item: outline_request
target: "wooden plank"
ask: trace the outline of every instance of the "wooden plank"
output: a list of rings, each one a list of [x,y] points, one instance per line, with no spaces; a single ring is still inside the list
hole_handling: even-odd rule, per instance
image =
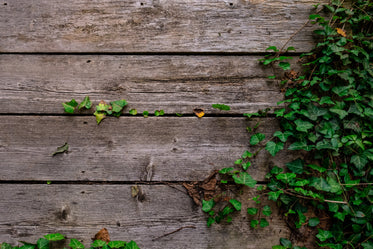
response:
[[[25,180],[104,181],[199,181],[204,179],[214,170],[232,166],[234,161],[239,158],[249,145],[249,136],[246,130],[247,125],[253,127],[258,122],[262,122],[257,131],[266,134],[269,139],[277,125],[276,119],[268,119],[247,121],[246,118],[214,117],[206,117],[199,119],[195,117],[151,117],[147,118],[135,117],[107,118],[100,125],[96,124],[94,117],[64,116],[2,116],[0,142],[0,180]],[[288,154],[284,153],[273,158],[264,150],[255,160],[249,171],[257,180],[264,180],[264,176],[274,164],[281,166],[284,162],[288,162],[291,158]],[[69,154],[50,156],[54,151],[66,142],[70,145]]]
[[[135,0],[123,1],[79,0],[72,3],[62,0],[0,0],[0,52],[7,52],[263,52],[269,46],[274,45],[280,47],[306,22],[313,9],[313,5],[321,2],[317,0],[227,0],[223,1],[215,0],[187,0],[167,1]],[[308,51],[312,46],[312,35],[311,28],[307,28],[299,33],[291,43],[298,51]]]
[[[74,98],[80,102],[88,94],[96,105],[101,100],[111,101],[124,98],[129,102],[129,106],[125,109],[126,114],[132,108],[136,108],[141,114],[145,109],[152,113],[156,110],[162,109],[169,114],[181,113],[192,114],[195,107],[204,108],[207,113],[221,114],[222,112],[211,107],[212,104],[223,103],[231,106],[231,111],[223,114],[240,114],[276,106],[277,102],[283,98],[276,81],[266,78],[274,73],[270,68],[261,66],[258,61],[259,56],[119,56],[101,56],[87,55],[81,56],[65,55],[57,56],[35,55],[0,55],[0,103],[1,107],[0,113],[33,113],[64,114],[62,103]]]
[[[247,205],[253,205],[244,203],[242,213],[234,215],[232,224],[223,223],[207,228],[206,223],[206,216],[199,207],[194,204],[181,185],[162,186],[158,185],[139,185],[146,197],[141,201],[131,196],[131,185],[49,185],[1,184],[2,194],[0,198],[0,241],[14,244],[19,240],[33,242],[38,238],[48,233],[60,232],[70,238],[76,238],[83,241],[87,247],[91,242],[91,238],[103,227],[107,228],[113,240],[135,240],[142,249],[149,248],[157,249],[170,248],[178,249],[187,248],[205,249],[212,248],[220,249],[233,248],[237,249],[268,248],[278,243],[280,237],[286,237],[290,234],[285,223],[278,214],[272,202],[264,201],[263,205],[272,205],[273,214],[268,218],[271,226],[254,230],[249,227],[250,219],[246,212]],[[195,228],[186,228],[165,237],[159,238],[161,236],[187,226]],[[244,198],[251,197],[256,193],[251,190]]]

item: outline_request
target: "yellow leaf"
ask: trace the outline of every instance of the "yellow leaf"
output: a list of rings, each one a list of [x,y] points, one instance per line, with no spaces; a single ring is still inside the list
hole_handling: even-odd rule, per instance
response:
[[[203,109],[202,109],[197,108],[193,110],[195,115],[199,118],[202,118],[205,114]]]
[[[337,28],[336,29],[337,33],[343,36],[344,37],[346,37],[346,33],[343,29]]]

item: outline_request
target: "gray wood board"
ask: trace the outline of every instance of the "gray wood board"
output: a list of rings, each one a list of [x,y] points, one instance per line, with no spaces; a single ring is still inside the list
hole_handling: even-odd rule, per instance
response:
[[[61,0],[0,0],[0,52],[7,52],[264,52],[268,46],[282,46],[307,20],[309,15],[313,13],[313,5],[321,2],[317,0],[232,0],[228,1],[210,0],[193,0],[159,1],[161,0],[122,1],[80,0],[73,3]],[[313,46],[311,26],[299,33],[289,45],[294,46],[299,52],[308,50]]]
[[[131,185],[52,185],[2,184],[0,199],[0,241],[15,244],[20,240],[30,242],[34,242],[45,234],[59,232],[70,238],[76,238],[82,241],[87,247],[91,242],[91,238],[103,227],[107,228],[112,240],[135,240],[142,249],[150,248],[155,249],[171,248],[176,249],[188,248],[205,249],[211,248],[218,249],[234,249],[269,248],[279,243],[279,237],[289,237],[289,231],[285,223],[278,214],[273,202],[264,201],[262,205],[272,205],[273,214],[266,219],[271,223],[267,228],[250,229],[249,222],[254,217],[247,215],[246,208],[256,206],[252,201],[244,201],[241,213],[234,215],[232,224],[223,223],[207,228],[206,223],[206,215],[193,202],[181,185],[162,186],[158,185],[139,185],[146,198],[141,201],[131,196]],[[254,196],[255,190],[245,190],[246,195],[239,197],[245,200]],[[159,238],[161,236],[187,226],[191,226],[195,228],[186,228],[167,236]]]
[[[130,108],[135,108],[141,113],[146,110],[152,113],[156,110],[163,109],[167,114],[184,113],[192,114],[194,108],[204,108],[206,113],[221,114],[240,114],[270,107],[276,107],[276,103],[284,98],[278,86],[279,82],[266,78],[274,73],[270,67],[264,67],[258,63],[259,56],[136,56],[55,55],[0,55],[0,103],[2,107],[0,113],[31,113],[64,114],[62,103],[69,101],[73,98],[81,102],[85,96],[89,96],[96,106],[100,100],[111,101],[125,98],[129,103],[124,112],[128,114]],[[231,105],[231,111],[225,113],[210,106],[217,103]],[[90,112],[94,111],[94,106]]]
[[[117,118],[109,117],[97,125],[94,117],[64,116],[1,116],[0,131],[0,180],[22,180],[107,181],[199,181],[205,179],[212,171],[227,167],[234,166],[233,162],[240,157],[249,145],[249,135],[246,130],[247,126],[254,127],[259,121],[261,124],[257,131],[266,134],[269,140],[277,126],[277,121],[273,119],[256,119],[249,121],[245,118],[217,117],[206,117],[199,119],[195,117],[123,117]],[[275,157],[270,156],[266,151],[262,151],[254,161],[249,171],[256,180],[264,180],[264,176],[274,164],[281,166],[292,158],[289,153],[283,153]],[[54,151],[66,142],[70,145],[68,153],[51,156]],[[255,151],[255,147],[249,150]]]

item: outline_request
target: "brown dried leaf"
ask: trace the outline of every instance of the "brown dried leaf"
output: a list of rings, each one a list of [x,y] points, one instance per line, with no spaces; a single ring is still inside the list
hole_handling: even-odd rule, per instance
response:
[[[195,115],[199,118],[201,118],[205,115],[204,110],[199,108],[195,108],[193,111]]]
[[[93,240],[101,240],[107,242],[107,243],[110,242],[110,237],[107,229],[106,228],[102,228],[94,237]]]
[[[198,188],[198,182],[195,182],[191,183],[183,183],[183,185],[187,190],[189,195],[193,200],[195,204],[200,206],[202,205],[200,196]]]

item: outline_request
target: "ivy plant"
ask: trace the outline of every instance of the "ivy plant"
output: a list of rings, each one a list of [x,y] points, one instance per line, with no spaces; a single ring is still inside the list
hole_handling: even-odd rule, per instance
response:
[[[72,238],[69,243],[69,247],[72,249],[130,249],[140,249],[135,241],[125,242],[127,241],[113,241],[107,242],[100,240],[96,240],[92,242],[90,247],[85,247],[79,240]],[[24,244],[21,246],[13,246],[7,243],[0,244],[0,249],[48,249],[53,248],[51,243],[58,241],[64,241],[66,240],[65,236],[59,233],[52,234],[48,234],[43,237],[38,239],[36,243],[20,242]]]
[[[263,197],[276,202],[288,217],[292,218],[294,228],[309,227],[316,230],[315,243],[320,247],[338,249],[346,248],[361,249],[373,249],[373,88],[373,2],[360,0],[348,1],[331,0],[331,3],[323,6],[324,14],[311,14],[309,20],[318,27],[314,32],[319,41],[311,52],[301,55],[302,72],[291,71],[290,58],[282,53],[294,49],[291,47],[284,51],[273,46],[268,48],[271,53],[261,60],[262,64],[281,68],[286,71],[284,77],[273,75],[268,78],[274,80],[279,79],[285,98],[271,115],[278,118],[281,127],[269,139],[263,134],[255,132],[257,127],[247,129],[252,133],[250,137],[250,149],[235,161],[235,167],[225,168],[220,171],[223,180],[222,184],[234,184],[242,186],[255,187],[257,182],[245,171],[255,162],[251,161],[260,152],[275,156],[280,151],[286,149],[300,152],[298,158],[285,164],[284,168],[274,166],[266,176],[267,184],[258,186],[259,195],[253,198],[257,206],[245,207],[249,216],[249,223],[252,228],[266,227],[265,216],[272,212],[269,208],[261,204]],[[202,210],[209,214],[208,225],[229,217],[236,209],[237,201],[227,203],[219,212],[215,201],[204,201]],[[287,238],[282,238],[279,245],[274,245],[273,249],[294,248],[302,248],[295,245]],[[262,116],[263,112],[244,114],[249,118]],[[308,210],[313,210],[315,214],[322,214],[322,217],[310,216]]]

